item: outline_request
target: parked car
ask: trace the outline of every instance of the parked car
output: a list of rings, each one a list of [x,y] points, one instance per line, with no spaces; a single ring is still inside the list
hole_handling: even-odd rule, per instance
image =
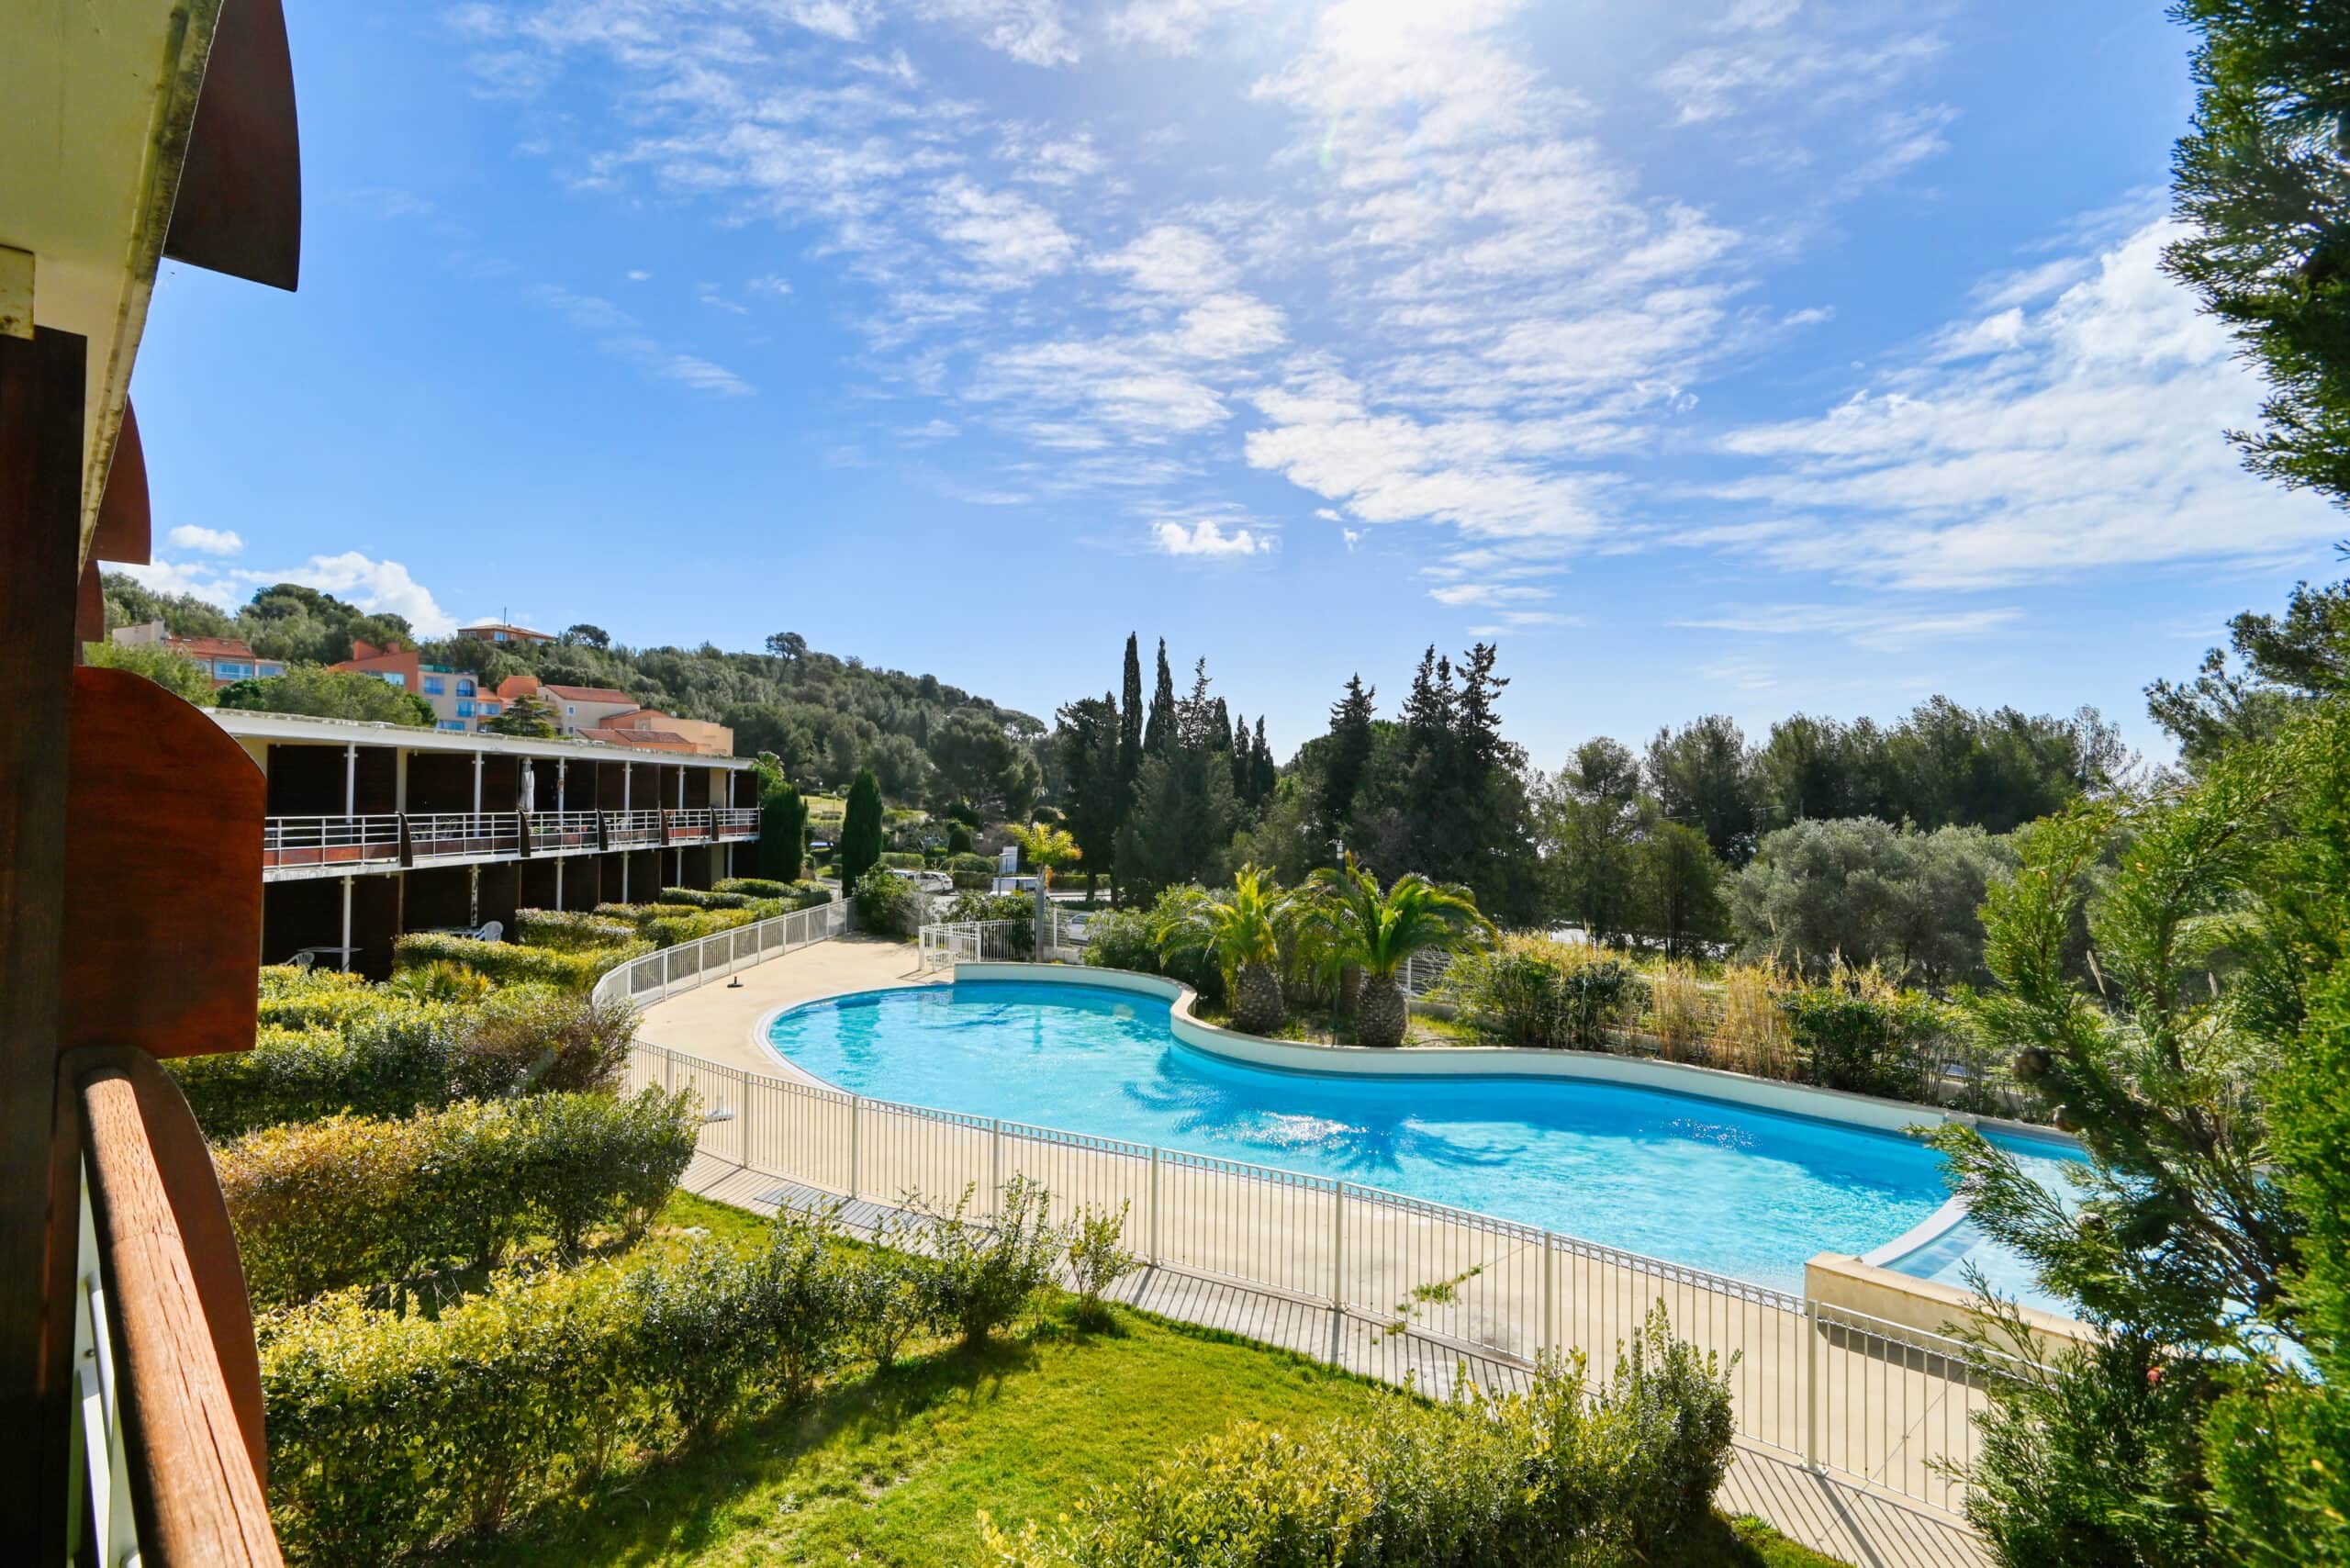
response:
[[[912,881],[923,892],[944,895],[952,894],[955,890],[954,880],[949,873],[938,870],[890,868],[890,874]]]

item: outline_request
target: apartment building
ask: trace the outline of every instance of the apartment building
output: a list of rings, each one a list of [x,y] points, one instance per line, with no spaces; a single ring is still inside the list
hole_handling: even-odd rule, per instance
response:
[[[337,669],[368,674],[424,699],[434,710],[436,730],[464,734],[476,733],[482,722],[502,714],[507,702],[493,690],[481,689],[476,675],[449,666],[425,663],[415,648],[380,648],[363,641],[355,641],[353,657],[332,666]]]
[[[240,639],[173,635],[163,621],[159,620],[115,629],[110,634],[112,642],[124,646],[161,646],[206,668],[216,689],[238,680],[282,676],[286,668],[282,661],[258,657],[249,644]]]
[[[617,715],[641,711],[637,700],[628,693],[615,689],[543,684],[535,677],[524,675],[509,677],[497,686],[496,696],[507,702],[526,695],[536,697],[546,705],[559,734],[572,735],[605,727]]]
[[[582,732],[588,738],[625,745],[645,745],[666,750],[687,750],[703,756],[733,756],[733,734],[731,727],[710,722],[681,718],[651,708],[639,708],[612,716],[592,730]]]
[[[381,977],[389,973],[396,936],[406,931],[511,923],[518,908],[591,909],[600,902],[643,902],[666,885],[708,889],[727,876],[750,873],[758,825],[757,777],[747,759],[657,754],[582,739],[541,740],[238,711],[213,711],[209,716],[252,756],[266,778],[262,961],[275,963],[308,950],[319,962]]]
[[[502,622],[485,622],[459,628],[458,635],[502,645],[520,644],[543,644],[556,641],[553,634]]]

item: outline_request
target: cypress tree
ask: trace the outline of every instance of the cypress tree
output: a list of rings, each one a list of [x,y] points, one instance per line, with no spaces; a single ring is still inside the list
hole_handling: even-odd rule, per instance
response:
[[[878,863],[882,849],[882,801],[878,782],[869,770],[858,769],[847,793],[839,857],[841,877],[845,896],[852,891],[867,871]]]
[[[1273,795],[1277,788],[1278,771],[1268,740],[1264,719],[1261,713],[1255,725],[1251,759],[1251,797],[1253,804],[1260,804]]]
[[[1158,645],[1156,680],[1142,738],[1142,752],[1149,756],[1165,756],[1176,744],[1177,702],[1167,656],[1165,640],[1160,638]]]
[[[1235,714],[1232,720],[1228,759],[1236,795],[1243,806],[1253,808],[1257,800],[1254,789],[1253,756],[1248,722],[1244,714]]]
[[[807,808],[795,787],[778,777],[762,791],[757,858],[761,876],[781,881],[797,881],[802,874],[806,846]]]
[[[1208,750],[1231,756],[1234,742],[1234,724],[1225,700],[1218,696],[1210,706],[1207,741]]]

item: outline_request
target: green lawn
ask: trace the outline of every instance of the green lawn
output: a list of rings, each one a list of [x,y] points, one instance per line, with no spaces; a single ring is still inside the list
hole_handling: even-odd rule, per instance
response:
[[[598,1568],[734,1568],[755,1564],[852,1563],[923,1568],[972,1562],[980,1507],[1005,1523],[1052,1517],[1091,1488],[1243,1417],[1276,1423],[1311,1422],[1397,1394],[1292,1355],[1128,1312],[1114,1335],[1081,1335],[1058,1312],[976,1358],[947,1350],[833,1387],[810,1406],[737,1427],[701,1449],[654,1467],[509,1539],[445,1554],[443,1562]],[[1743,1524],[1706,1544],[1682,1568],[1821,1568],[1830,1562]],[[748,1239],[764,1222],[740,1211],[680,1196],[664,1220]]]

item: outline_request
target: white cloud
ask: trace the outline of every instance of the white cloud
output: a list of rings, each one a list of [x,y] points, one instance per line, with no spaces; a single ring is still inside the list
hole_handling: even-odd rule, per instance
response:
[[[1345,546],[1349,553],[1355,552],[1365,536],[1363,532],[1349,528],[1341,528],[1341,534]]]
[[[1248,6],[1251,0],[1136,0],[1108,17],[1107,30],[1113,40],[1151,47],[1170,54],[1187,55],[1198,52],[1204,35],[1222,17]]]
[[[1132,287],[1147,295],[1177,301],[1199,301],[1232,286],[1237,276],[1220,245],[1210,235],[1192,226],[1162,223],[1150,229],[1118,251],[1096,259],[1095,267],[1122,275]]]
[[[1073,63],[1079,59],[1078,44],[1056,0],[923,0],[921,9],[925,16],[951,23],[978,36],[986,45],[1026,64],[1047,67]]]
[[[1076,250],[1076,243],[1046,209],[1014,192],[989,191],[966,177],[957,176],[938,187],[930,207],[939,236],[964,250],[978,270],[983,287],[1015,288],[1062,268]]]
[[[556,285],[542,284],[526,290],[527,297],[559,315],[592,340],[600,351],[642,366],[655,375],[700,390],[728,396],[749,396],[756,389],[744,378],[702,357],[668,349],[646,332],[633,316],[599,297],[580,294]],[[699,297],[704,303],[739,312],[742,308],[717,297],[705,286]]]
[[[660,373],[663,376],[697,389],[733,397],[754,395],[755,387],[723,367],[692,354],[673,354],[660,366]]]
[[[748,280],[745,286],[755,292],[768,294],[780,297],[790,296],[794,290],[789,279],[778,274],[769,274]]]
[[[244,548],[244,542],[236,532],[225,530],[215,530],[193,524],[181,524],[171,529],[167,536],[168,543],[175,548],[224,556],[236,554]]]
[[[2301,548],[2339,530],[2339,516],[2316,498],[2269,487],[2244,473],[2222,430],[2255,420],[2263,392],[2256,376],[2234,358],[2231,338],[2157,264],[2170,225],[2154,221],[2095,257],[2077,280],[2040,308],[1952,326],[1921,359],[1819,416],[1735,431],[1727,446],[1756,463],[1751,475],[1715,487],[1719,498],[1770,508],[1774,527],[1751,546],[1784,566],[1911,588],[1980,588],[2112,566],[2250,557]]]
[[[1270,553],[1274,545],[1271,537],[1244,526],[1228,534],[1214,518],[1203,518],[1188,527],[1180,521],[1161,521],[1151,525],[1151,535],[1157,550],[1172,556],[1223,558],[1237,557]]]
[[[1677,627],[1769,636],[1815,634],[1839,637],[1873,651],[1902,652],[1920,643],[1983,635],[2012,625],[2021,619],[2021,611],[2005,607],[1937,612],[1918,609],[1860,608],[1818,604],[1744,606],[1712,617],[1694,617],[1672,622]]]

